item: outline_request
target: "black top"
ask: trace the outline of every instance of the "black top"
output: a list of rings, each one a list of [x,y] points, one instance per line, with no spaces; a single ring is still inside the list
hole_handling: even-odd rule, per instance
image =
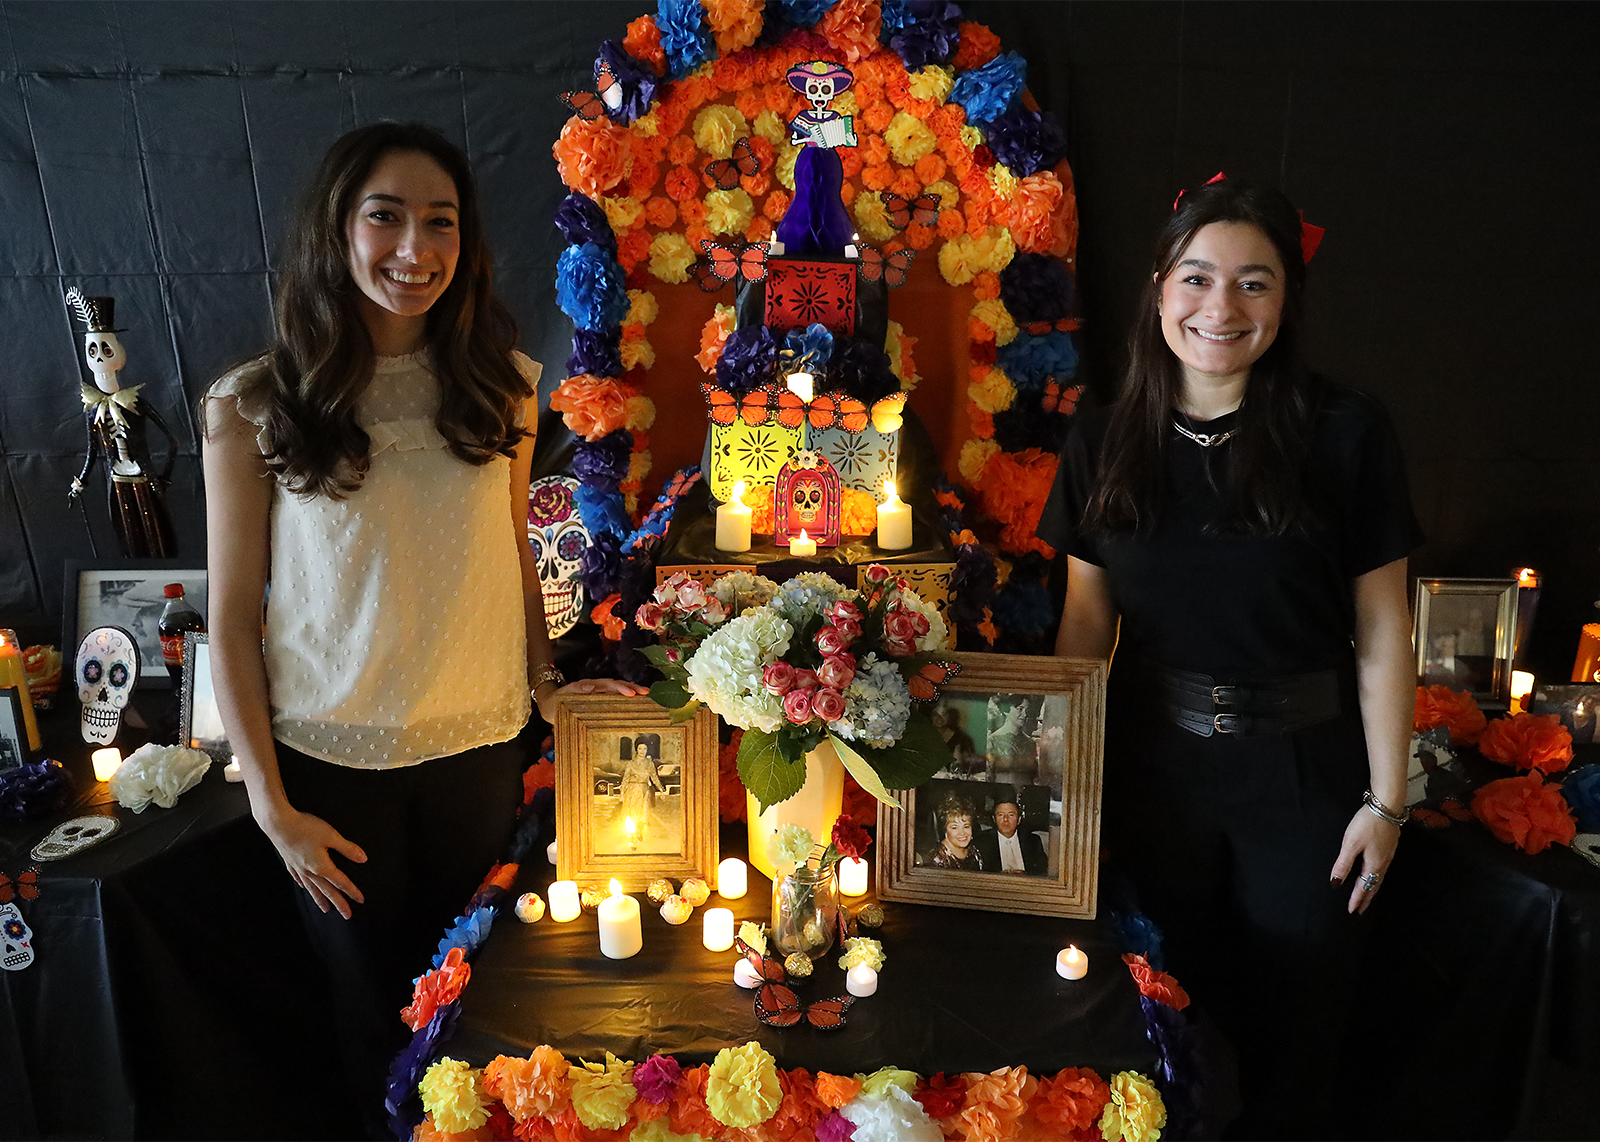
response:
[[[1306,491],[1311,524],[1301,532],[1278,536],[1219,534],[1213,527],[1223,515],[1226,443],[1207,449],[1172,431],[1160,518],[1137,534],[1101,539],[1081,534],[1078,528],[1097,476],[1109,412],[1095,409],[1080,415],[1064,447],[1056,481],[1037,533],[1059,552],[1107,568],[1112,600],[1122,619],[1118,656],[1238,680],[1320,670],[1349,663],[1355,622],[1352,579],[1407,555],[1424,538],[1412,510],[1398,441],[1386,411],[1371,396],[1330,384],[1322,390]],[[1193,426],[1202,433],[1220,434],[1234,427],[1237,412]]]

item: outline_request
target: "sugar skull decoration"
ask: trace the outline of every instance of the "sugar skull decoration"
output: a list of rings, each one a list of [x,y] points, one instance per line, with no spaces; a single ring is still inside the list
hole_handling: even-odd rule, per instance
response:
[[[82,709],[80,720],[81,735],[85,742],[107,745],[114,740],[120,728],[120,720],[138,680],[140,665],[140,651],[132,636],[121,627],[105,626],[90,631],[81,642],[75,658],[75,677]]]
[[[805,145],[827,149],[857,145],[857,136],[853,129],[853,117],[829,110],[830,101],[853,86],[853,75],[848,69],[832,61],[814,60],[793,66],[786,74],[786,81],[811,104],[811,109],[800,113],[790,124],[790,141],[792,145]]]
[[[590,544],[590,536],[577,510],[575,497],[578,481],[571,476],[551,475],[532,481],[529,490],[528,528],[529,542],[539,568],[543,603],[549,635],[552,639],[561,637],[571,630],[582,613],[583,593],[579,573],[582,556]]]
[[[839,474],[828,459],[816,451],[801,450],[779,470],[775,491],[774,513],[777,545],[787,545],[803,531],[821,547],[837,546],[841,538],[841,514],[842,494]]]
[[[95,815],[74,818],[58,825],[32,849],[30,854],[33,859],[43,861],[62,859],[88,848],[114,835],[120,827],[120,821],[114,817]]]
[[[16,905],[8,902],[0,905],[0,970],[15,971],[25,969],[33,963],[35,956],[31,943],[33,933],[23,919],[20,911]]]

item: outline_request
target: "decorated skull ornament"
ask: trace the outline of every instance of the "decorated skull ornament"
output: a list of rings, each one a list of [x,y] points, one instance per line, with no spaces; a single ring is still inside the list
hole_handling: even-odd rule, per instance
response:
[[[590,545],[590,536],[580,517],[575,500],[578,481],[571,476],[553,475],[539,478],[531,483],[529,491],[528,532],[529,542],[538,565],[542,588],[542,595],[549,636],[553,639],[569,633],[582,613],[583,593],[579,574],[582,556]]]
[[[75,854],[115,834],[121,824],[117,818],[105,816],[85,816],[72,819],[58,825],[31,850],[32,859],[43,861],[61,859]]]
[[[119,729],[121,716],[138,681],[140,656],[138,648],[131,634],[119,627],[105,626],[90,631],[80,643],[75,660],[75,677],[82,709],[80,724],[83,741],[105,745],[113,741]]]
[[[20,911],[14,903],[0,904],[0,970],[17,971],[26,968],[34,962],[35,955],[31,945],[32,931],[24,921]]]

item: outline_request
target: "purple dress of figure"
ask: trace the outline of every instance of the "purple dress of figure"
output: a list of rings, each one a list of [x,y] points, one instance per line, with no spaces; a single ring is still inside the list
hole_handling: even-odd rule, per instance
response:
[[[841,199],[842,163],[835,150],[805,143],[797,157],[794,170],[795,196],[776,230],[776,237],[784,245],[787,256],[821,255],[838,257],[842,255],[854,229]],[[838,112],[806,110],[797,115],[790,125],[792,142],[801,143],[806,139],[809,125],[839,118]]]

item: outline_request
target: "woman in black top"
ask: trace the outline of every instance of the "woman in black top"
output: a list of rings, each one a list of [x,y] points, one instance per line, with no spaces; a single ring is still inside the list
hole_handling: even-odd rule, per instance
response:
[[[1305,369],[1296,351],[1305,266],[1299,215],[1279,192],[1221,180],[1182,196],[1162,233],[1133,334],[1128,378],[1110,414],[1085,413],[1067,442],[1040,535],[1068,558],[1068,585],[1056,653],[1114,660],[1108,704],[1104,822],[1111,859],[1133,876],[1144,909],[1165,930],[1168,965],[1216,1015],[1241,1052],[1242,1136],[1289,1137],[1326,1134],[1334,1073],[1360,1063],[1337,1055],[1361,924],[1397,848],[1403,809],[1414,686],[1405,556],[1420,540],[1393,431],[1381,405],[1359,392],[1325,383]]]

